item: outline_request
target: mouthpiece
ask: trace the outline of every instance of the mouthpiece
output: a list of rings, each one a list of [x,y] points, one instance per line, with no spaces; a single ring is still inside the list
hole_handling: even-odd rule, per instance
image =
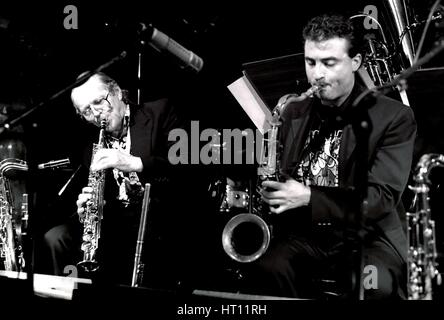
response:
[[[100,127],[99,137],[98,144],[100,147],[104,147],[105,143],[105,132],[107,125],[107,121],[105,120],[101,120]]]
[[[283,96],[279,99],[278,103],[273,111],[273,114],[276,114],[281,115],[283,111],[287,105],[288,104],[292,102],[297,102],[302,101],[309,97],[313,96],[316,92],[320,90],[320,86],[316,84],[311,86],[308,90],[304,92],[300,95],[294,94],[287,94]]]
[[[100,128],[102,129],[106,129],[107,123],[107,121],[105,120],[101,120],[100,124]]]
[[[301,94],[301,96],[305,95],[306,97],[310,97],[314,95],[316,92],[320,90],[320,86],[315,84],[316,85],[314,85],[308,89],[305,93]]]

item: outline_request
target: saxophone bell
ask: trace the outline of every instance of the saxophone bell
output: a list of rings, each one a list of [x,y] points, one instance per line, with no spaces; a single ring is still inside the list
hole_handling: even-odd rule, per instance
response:
[[[222,239],[223,248],[229,257],[236,261],[243,263],[253,262],[263,255],[268,248],[271,237],[270,229],[265,221],[260,216],[250,213],[242,213],[231,218],[223,230]]]

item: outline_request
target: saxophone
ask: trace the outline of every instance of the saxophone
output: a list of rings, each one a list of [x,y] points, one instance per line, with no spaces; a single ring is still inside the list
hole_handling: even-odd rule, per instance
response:
[[[27,207],[27,194],[22,194],[23,199],[22,208],[20,213],[15,209],[13,195],[18,196],[11,186],[13,182],[6,176],[23,171],[27,171],[28,167],[25,161],[21,160],[8,158],[0,161],[0,257],[3,261],[5,271],[23,271],[25,267],[25,262],[23,248],[23,237],[26,231],[25,218],[27,221],[27,210],[24,210],[25,206]]]
[[[437,255],[435,236],[435,224],[431,217],[431,213],[429,205],[429,184],[430,186],[429,174],[432,169],[436,167],[444,167],[444,155],[438,154],[424,154],[420,159],[416,167],[414,176],[415,186],[408,186],[414,193],[414,198],[410,210],[407,214],[408,222],[408,300],[431,300],[433,293],[433,283],[440,284],[441,278],[437,268],[437,263],[436,259]]]
[[[6,188],[6,182],[1,176],[0,181],[0,256],[4,262],[4,267],[6,271],[17,271],[18,269],[17,258],[15,250],[15,235],[14,231],[12,209],[9,202],[7,198],[8,196]]]
[[[77,264],[83,271],[90,273],[98,270],[99,265],[96,259],[96,252],[98,248],[101,231],[101,221],[103,218],[104,194],[105,180],[105,170],[91,171],[90,169],[88,180],[88,186],[93,189],[91,199],[86,203],[85,214],[81,221],[83,224],[83,232],[81,249],[83,252],[83,260]],[[105,135],[106,121],[102,120],[98,143],[93,144],[92,161],[97,151],[105,147]]]
[[[223,248],[227,255],[234,260],[242,263],[246,263],[254,261],[261,257],[267,250],[272,236],[272,226],[267,224],[265,217],[269,212],[269,206],[261,200],[261,197],[258,192],[250,197],[243,193],[233,191],[234,197],[238,201],[231,201],[232,205],[240,201],[244,207],[248,204],[250,208],[249,212],[236,215],[229,220],[222,233],[222,242]],[[263,141],[259,165],[257,169],[257,186],[256,190],[260,190],[262,182],[266,180],[281,181],[279,158],[279,128],[281,125],[281,116],[285,108],[289,103],[294,102],[301,101],[311,96],[321,88],[317,85],[314,85],[305,92],[300,95],[294,94],[287,94],[280,98],[277,105],[273,110],[269,129],[266,137]],[[230,195],[227,191],[227,199],[230,199]]]

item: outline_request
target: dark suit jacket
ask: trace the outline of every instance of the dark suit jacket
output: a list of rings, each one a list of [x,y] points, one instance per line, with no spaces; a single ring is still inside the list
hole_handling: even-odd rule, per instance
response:
[[[129,122],[131,141],[131,155],[141,158],[143,165],[143,171],[137,174],[142,184],[149,182],[152,186],[150,193],[152,200],[158,201],[167,196],[168,190],[172,184],[170,179],[174,178],[175,167],[171,165],[168,160],[168,151],[173,142],[168,141],[169,130],[182,126],[174,108],[167,98],[153,101],[147,102],[142,105],[138,105],[130,104],[130,124]],[[91,139],[85,147],[84,157],[83,161],[85,170],[82,174],[85,178],[88,174],[91,159],[92,143],[96,141],[98,137],[98,129],[92,134]],[[114,199],[117,194],[117,188],[111,173],[111,170],[107,170],[106,191],[105,198],[110,199]],[[83,187],[86,179],[82,179]]]
[[[401,197],[408,180],[412,163],[412,157],[414,141],[416,134],[416,124],[412,110],[408,107],[394,100],[384,96],[378,96],[374,102],[368,109],[369,118],[373,126],[369,139],[368,152],[369,169],[368,174],[368,213],[364,220],[365,225],[381,232],[396,250],[405,262],[407,254],[407,244],[406,237],[400,217],[405,213],[402,206]],[[350,120],[344,122],[342,140],[340,147],[338,168],[339,180],[339,187],[329,187],[311,186],[311,196],[309,208],[313,224],[344,222],[350,212],[353,212],[352,197],[356,197],[352,190],[355,185],[357,158],[357,139]],[[282,140],[284,147],[281,161],[283,170],[288,170],[301,160],[301,152],[309,131],[310,120],[314,113],[315,98],[310,98],[298,103],[287,105],[283,115]],[[352,109],[351,104],[363,89],[356,85],[345,104],[344,115],[352,115]]]
[[[178,119],[174,109],[167,98],[139,105],[130,105],[130,120],[129,124],[131,140],[131,154],[141,158],[143,165],[143,171],[138,176],[143,185],[147,182],[151,183],[150,196],[150,204],[147,219],[144,252],[151,259],[163,266],[163,259],[155,258],[157,253],[153,251],[160,245],[157,239],[164,236],[166,228],[164,221],[171,221],[172,207],[177,201],[171,201],[171,194],[175,193],[171,178],[173,166],[169,165],[168,156],[169,143],[168,138],[169,131],[179,125]],[[116,199],[118,188],[111,170],[106,171],[104,219],[102,225],[100,250],[105,272],[109,278],[120,283],[128,283],[132,271],[134,255],[140,221],[141,201],[125,207]],[[89,144],[88,151],[86,168],[89,168],[89,163],[91,159],[91,144]],[[97,139],[98,134],[92,137]]]
[[[151,178],[157,179],[169,173],[171,166],[168,160],[168,153],[169,147],[174,143],[168,141],[168,135],[171,130],[180,126],[181,124],[174,110],[166,98],[151,102],[148,102],[141,106],[130,105],[130,114],[131,154],[141,158],[144,168],[142,173],[139,177],[144,183]]]

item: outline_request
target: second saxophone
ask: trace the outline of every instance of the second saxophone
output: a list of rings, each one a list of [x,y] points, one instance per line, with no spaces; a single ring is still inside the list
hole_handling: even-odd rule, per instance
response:
[[[222,235],[222,240],[223,248],[227,255],[234,260],[243,263],[248,263],[256,260],[262,256],[268,248],[272,235],[271,226],[266,222],[269,211],[268,205],[262,201],[258,193],[250,197],[242,198],[254,202],[250,207],[250,212],[238,214],[231,218],[225,226]],[[280,98],[278,103],[273,110],[270,122],[270,128],[265,139],[263,141],[260,160],[257,170],[257,187],[260,188],[261,183],[266,180],[281,181],[281,175],[279,147],[279,128],[281,125],[281,116],[284,110],[289,103],[303,100],[310,97],[321,88],[317,85],[313,85],[306,91],[300,95],[294,94],[287,94]]]

